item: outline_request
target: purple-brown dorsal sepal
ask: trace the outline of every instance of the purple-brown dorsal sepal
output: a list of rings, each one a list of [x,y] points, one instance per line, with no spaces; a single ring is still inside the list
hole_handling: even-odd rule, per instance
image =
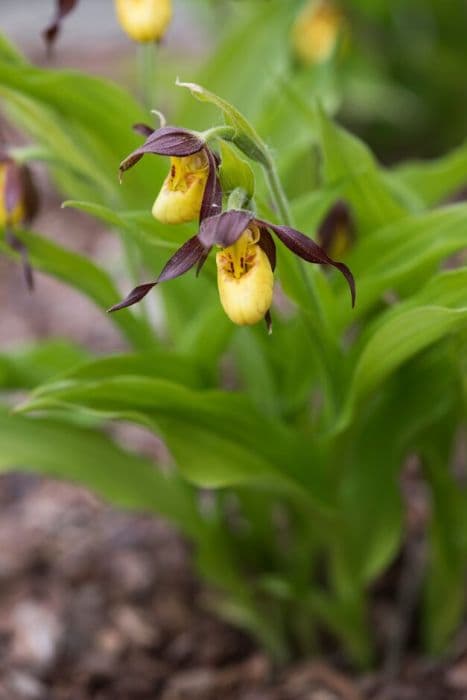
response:
[[[254,216],[251,212],[242,210],[231,210],[203,220],[200,227],[198,237],[202,244],[206,249],[210,248],[214,245],[218,245],[223,248],[227,248],[235,243],[246,229],[254,218]]]
[[[120,165],[120,173],[124,172],[135,165],[145,154],[153,154],[157,155],[181,157],[192,155],[202,150],[205,146],[204,142],[197,136],[190,131],[176,127],[166,126],[153,131],[142,145],[125,158]]]
[[[75,7],[78,3],[78,0],[56,0],[56,10],[52,22],[43,30],[43,37],[47,44],[48,49],[50,50],[60,31],[62,21]]]
[[[188,271],[203,259],[206,251],[199,241],[196,235],[184,243],[174,254],[165,265],[158,278],[153,282],[140,285],[135,288],[120,302],[111,307],[108,311],[113,312],[130,306],[142,300],[156,284],[173,279],[182,275]]]
[[[20,255],[22,263],[23,275],[29,292],[34,290],[34,279],[32,267],[30,263],[26,245],[21,241],[9,227],[7,227],[5,233],[5,239],[8,245]]]
[[[200,224],[205,219],[216,215],[220,213],[222,208],[222,191],[218,174],[218,161],[215,155],[207,146],[204,150],[208,159],[209,169],[208,176],[203,196],[199,219]]]
[[[152,289],[156,284],[156,281],[151,283],[147,283],[140,285],[135,288],[120,302],[114,305],[110,308],[108,310],[109,313],[117,311],[126,308],[135,304],[142,300]]]
[[[288,226],[279,226],[263,221],[258,221],[259,225],[270,228],[276,234],[283,244],[299,257],[308,262],[317,264],[330,265],[338,269],[346,279],[351,293],[352,306],[355,306],[356,291],[354,278],[350,270],[344,263],[338,262],[329,257],[325,250],[310,238],[302,233]]]
[[[265,228],[260,228],[260,238],[258,244],[266,254],[268,258],[272,271],[274,271],[276,266],[276,246],[274,241],[269,231]]]

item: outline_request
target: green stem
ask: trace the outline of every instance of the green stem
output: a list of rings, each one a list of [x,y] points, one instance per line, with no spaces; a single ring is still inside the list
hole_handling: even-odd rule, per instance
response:
[[[217,138],[221,138],[228,141],[232,140],[235,134],[235,128],[228,126],[217,126],[209,129],[203,132],[199,133],[200,138],[207,143],[212,140]]]
[[[150,110],[155,106],[156,100],[156,54],[157,46],[151,42],[140,43],[137,47],[139,63],[140,83],[141,91],[145,107]]]
[[[308,274],[303,260],[295,257],[296,263],[311,302],[311,307],[309,313],[303,313],[303,317],[312,342],[319,355],[325,386],[331,390],[331,396],[328,392],[330,419],[334,414],[336,407],[332,368],[336,353],[336,343],[330,332],[329,323],[324,311],[319,294],[313,279]],[[266,161],[263,166],[271,197],[282,222],[289,226],[293,226],[293,217],[287,197],[282,185],[275,163],[268,152]]]

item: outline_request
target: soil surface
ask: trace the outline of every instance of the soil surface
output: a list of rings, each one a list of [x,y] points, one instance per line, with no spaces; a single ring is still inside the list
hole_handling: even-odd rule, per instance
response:
[[[191,568],[189,548],[164,521],[145,516],[125,513],[113,509],[82,488],[28,475],[13,473],[0,477],[0,700],[344,700],[459,700],[467,698],[467,657],[458,656],[451,664],[437,667],[421,661],[405,660],[403,674],[390,680],[379,674],[355,678],[336,670],[329,661],[317,659],[277,671],[246,636],[213,617],[203,606],[203,591]]]

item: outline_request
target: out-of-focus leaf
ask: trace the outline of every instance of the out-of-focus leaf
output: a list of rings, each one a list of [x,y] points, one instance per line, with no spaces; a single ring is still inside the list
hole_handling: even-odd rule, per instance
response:
[[[52,340],[24,347],[16,348],[11,351],[0,354],[0,387],[4,389],[30,389],[75,366],[86,360],[89,356],[85,350],[66,341]]]
[[[396,369],[419,352],[464,325],[467,317],[467,307],[452,309],[434,305],[405,310],[391,316],[386,323],[381,323],[367,341],[357,360],[345,406],[338,424],[339,428],[347,425],[358,403],[373,391]]]
[[[79,428],[63,422],[6,415],[0,412],[0,470],[21,468],[75,481],[88,487],[118,506],[158,513],[171,519],[182,531],[191,536],[199,535],[202,526],[194,495],[190,487],[180,481],[176,474],[165,475],[147,460],[119,449],[110,439],[95,431]]]
[[[19,231],[15,233],[26,246],[33,267],[52,275],[86,295],[100,308],[105,311],[119,299],[119,293],[109,277],[105,272],[89,260],[80,255],[64,249],[34,232],[24,231]],[[129,311],[113,315],[112,319],[122,332],[135,346],[140,348],[149,347],[155,343],[151,330],[143,320],[135,316]],[[5,253],[11,256],[15,255],[6,243],[0,240],[0,249]]]
[[[100,380],[123,375],[127,376],[131,375],[152,378],[160,378],[178,383],[191,388],[200,388],[202,384],[202,378],[199,371],[192,360],[177,353],[157,348],[143,353],[113,355],[83,363],[67,372],[62,374],[61,381],[68,378],[78,381]]]
[[[344,325],[363,315],[379,301],[384,292],[392,290],[398,292],[403,289],[403,285],[417,282],[420,286],[432,272],[434,266],[453,253],[465,247],[467,243],[467,205],[459,204],[440,209],[418,216],[411,216],[398,223],[382,228],[355,248],[346,261],[355,276],[358,290],[358,302],[351,316],[345,306],[344,294],[340,295],[336,308],[336,314],[342,318],[338,323]]]
[[[456,194],[459,189],[467,185],[467,142],[447,155],[432,161],[406,163],[396,168],[390,175],[391,179],[400,181],[420,197],[426,206],[431,206],[438,203],[447,196]]]
[[[41,410],[58,407],[77,406],[111,417],[135,420],[153,429],[161,431],[181,470],[190,480],[203,487],[217,487],[250,483],[290,489],[303,498],[309,498],[319,506],[330,507],[329,483],[323,471],[318,452],[297,432],[276,421],[261,415],[247,398],[240,394],[210,391],[193,391],[172,382],[132,376],[118,376],[108,379],[84,382],[67,381],[43,387],[34,394],[21,410]]]
[[[319,109],[320,143],[323,151],[325,184],[330,185],[342,182],[343,196],[350,204],[355,213],[359,236],[364,236],[375,229],[391,222],[400,220],[406,214],[406,210],[394,197],[380,172],[373,156],[366,146],[354,136],[332,122],[323,112]]]

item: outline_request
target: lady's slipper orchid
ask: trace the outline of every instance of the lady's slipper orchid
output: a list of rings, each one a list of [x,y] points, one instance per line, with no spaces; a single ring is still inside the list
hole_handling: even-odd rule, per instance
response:
[[[337,200],[331,207],[319,225],[317,233],[319,242],[326,252],[333,257],[341,257],[347,253],[355,241],[356,236],[355,229],[355,224],[348,204],[342,200]]]
[[[299,60],[306,65],[325,63],[334,53],[343,24],[343,14],[339,7],[330,0],[309,0],[295,21],[292,32],[292,41],[295,52]]]
[[[125,32],[134,40],[138,42],[145,42],[158,41],[163,36],[172,17],[172,0],[115,0],[115,5],[118,21]]]
[[[136,125],[135,130],[148,136],[144,144],[128,156],[120,165],[120,172],[122,173],[132,167],[146,154],[166,155],[170,157],[170,170],[154,203],[152,211],[154,217],[161,222],[170,224],[183,223],[213,215],[220,212],[222,195],[218,178],[216,157],[199,136],[185,129],[168,126],[162,127],[154,131],[144,125]]]
[[[5,228],[5,238],[8,244],[21,255],[26,282],[29,288],[33,289],[33,279],[32,270],[28,260],[27,250],[23,243],[14,233],[14,228],[30,221],[37,211],[38,203],[37,193],[29,170],[26,166],[17,164],[10,156],[0,154],[0,227]]]
[[[269,325],[269,311],[272,301],[273,275],[276,259],[275,245],[271,232],[275,234],[283,244],[299,257],[308,262],[332,266],[340,270],[349,285],[353,306],[355,302],[355,285],[353,275],[345,264],[333,260],[319,245],[302,233],[288,226],[281,226],[256,218],[252,212],[241,210],[232,210],[203,220],[198,234],[187,241],[169,260],[156,280],[136,287],[123,301],[112,307],[110,312],[128,307],[141,300],[156,284],[180,276],[196,265],[199,271],[213,246],[222,248],[216,257],[220,298],[224,309],[233,322],[242,325],[251,325],[265,318]]]

